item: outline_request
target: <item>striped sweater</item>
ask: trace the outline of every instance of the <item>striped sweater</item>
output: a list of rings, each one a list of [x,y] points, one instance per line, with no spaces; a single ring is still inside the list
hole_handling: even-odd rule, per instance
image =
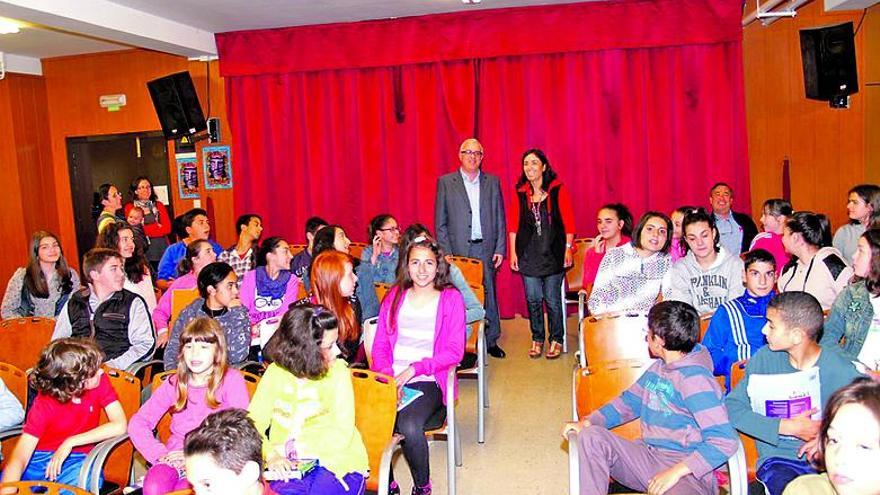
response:
[[[725,462],[737,450],[737,435],[729,421],[727,411],[722,401],[722,391],[712,375],[712,362],[709,354],[703,346],[699,344],[680,360],[667,365],[659,359],[628,389],[620,396],[587,417],[591,424],[612,428],[640,417],[643,443],[658,449],[687,454],[683,461],[696,478],[700,478]]]

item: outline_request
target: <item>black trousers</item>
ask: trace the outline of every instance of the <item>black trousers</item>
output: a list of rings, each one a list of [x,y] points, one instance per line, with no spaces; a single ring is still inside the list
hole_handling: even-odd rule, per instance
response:
[[[427,429],[441,426],[445,415],[439,414],[445,411],[441,391],[435,381],[410,383],[408,387],[422,391],[423,395],[397,413],[395,431],[403,435],[402,450],[410,469],[415,487],[423,487],[430,482],[430,467],[428,443],[424,433]]]

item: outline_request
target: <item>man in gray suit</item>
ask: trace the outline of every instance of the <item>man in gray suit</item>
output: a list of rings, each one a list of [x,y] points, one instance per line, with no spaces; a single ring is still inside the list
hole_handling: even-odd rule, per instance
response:
[[[482,172],[483,147],[476,139],[470,138],[461,143],[459,154],[461,165],[457,171],[441,176],[438,181],[435,208],[435,222],[437,241],[446,253],[480,259],[483,263],[485,299],[487,353],[496,358],[503,358],[506,354],[497,344],[501,332],[495,287],[495,274],[506,252],[506,231],[504,206],[498,177]]]

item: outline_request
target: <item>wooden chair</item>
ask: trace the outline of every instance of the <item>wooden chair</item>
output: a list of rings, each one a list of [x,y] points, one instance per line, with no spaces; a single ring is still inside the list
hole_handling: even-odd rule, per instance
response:
[[[298,285],[297,300],[306,298],[309,295],[304,283],[301,283]]]
[[[476,379],[478,388],[477,393],[477,416],[478,420],[477,437],[478,443],[485,443],[485,410],[488,406],[488,385],[486,359],[485,319],[472,324],[472,332],[466,343],[466,352],[477,355],[477,359],[473,367],[464,369],[458,369],[457,374],[459,378],[470,379]],[[482,286],[472,286],[471,287],[481,305],[484,305],[485,294]]]
[[[360,433],[368,454],[370,470],[370,474],[366,481],[366,490],[375,492],[379,495],[387,495],[393,452],[403,439],[402,435],[393,433],[397,410],[397,390],[393,377],[366,370],[351,369],[351,373],[355,402],[355,423]]]
[[[13,488],[17,489],[16,495],[36,494],[57,495],[90,495],[89,492],[73,486],[45,481],[20,481],[12,482],[0,483],[0,489]]]
[[[289,246],[289,250],[291,255],[294,256],[305,250],[307,248],[307,244],[290,244]]]
[[[582,321],[586,314],[586,301],[589,296],[589,292],[581,290],[586,288],[582,286],[585,255],[592,245],[594,239],[584,238],[574,240],[573,246],[575,250],[573,254],[572,266],[566,271],[564,280],[561,289],[561,296],[563,315],[563,329],[564,333],[563,348],[563,352],[567,352],[568,348],[567,342],[568,338],[567,309],[569,304],[578,304],[578,325]]]
[[[108,482],[121,488],[127,486],[133,481],[131,477],[134,448],[126,433],[104,441],[95,446],[85,459],[79,478],[78,485],[97,495],[101,492],[99,485],[99,476],[102,472],[105,480],[105,489]],[[141,403],[141,383],[139,379],[130,373],[105,367],[104,371],[117,394],[128,421],[139,408]],[[107,422],[106,414],[102,410],[101,417],[101,423]]]
[[[351,242],[349,248],[349,253],[352,257],[356,259],[360,259],[363,252],[370,244],[359,242]]]
[[[181,311],[187,306],[200,297],[197,287],[191,289],[186,289],[174,290],[172,293],[172,308],[169,323],[169,332],[170,332]]]
[[[647,316],[642,314],[624,314],[618,315],[611,314],[598,317],[593,316],[586,318],[581,322],[581,333],[580,367],[601,363],[607,361],[615,361],[625,359],[633,359],[646,360],[650,359],[646,338],[647,332]]]
[[[48,318],[25,317],[3,320],[0,324],[0,361],[10,364],[22,370],[27,370],[35,366],[42,350],[50,342],[56,320]]]
[[[710,312],[700,316],[700,328],[699,341],[702,342],[708,329],[710,323],[714,312]]]
[[[576,421],[614,399],[638,380],[650,365],[651,361],[631,360],[624,360],[575,369],[572,396],[573,420]],[[745,464],[745,456],[742,443],[737,451],[727,462],[730,475],[730,495],[747,495],[747,486]],[[566,436],[569,447],[569,482],[571,495],[579,493],[579,461],[576,447],[576,434],[572,431]],[[616,435],[628,440],[640,439],[640,421],[634,420],[613,429]]]
[[[393,286],[390,284],[380,283],[376,282],[378,283],[374,283],[374,287],[379,303],[381,304],[385,296],[391,288]]]
[[[430,442],[439,441],[447,441],[447,472],[448,494],[452,495],[456,495],[456,467],[462,466],[462,457],[460,439],[460,435],[458,431],[458,425],[455,414],[454,386],[455,380],[455,367],[450,367],[447,378],[447,383],[446,396],[448,399],[446,406],[446,421],[444,425],[436,429],[431,430],[424,432]]]
[[[749,480],[754,480],[756,475],[756,468],[758,457],[756,440],[746,434],[740,433],[740,438],[745,450],[745,458]],[[739,383],[745,375],[745,370],[748,360],[741,360],[731,365],[730,375],[731,379],[731,389]]]
[[[470,286],[483,286],[483,264],[481,260],[462,256],[451,256],[450,261],[456,265],[461,270],[464,277]]]

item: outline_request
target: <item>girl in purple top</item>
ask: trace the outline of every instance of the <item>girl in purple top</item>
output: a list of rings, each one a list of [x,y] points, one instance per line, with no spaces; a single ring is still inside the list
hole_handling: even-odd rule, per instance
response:
[[[252,342],[259,342],[260,324],[265,321],[274,330],[292,302],[296,302],[300,280],[290,272],[291,256],[289,244],[281,237],[269,237],[263,242],[256,255],[256,268],[244,275],[240,290],[240,298],[243,306],[247,308],[252,329]]]
[[[464,303],[461,295],[449,282],[449,267],[436,241],[425,237],[416,237],[405,250],[406,254],[396,284],[385,297],[381,306],[372,355],[372,370],[395,376],[399,391],[406,385],[425,394],[397,413],[395,430],[404,435],[403,451],[413,478],[413,495],[427,495],[431,493],[428,444],[424,434],[427,421],[453,397],[446,397],[447,375],[450,368],[458,365],[464,354],[466,321]],[[392,481],[388,494],[400,494],[399,486]]]
[[[782,242],[782,232],[788,218],[792,215],[793,211],[791,203],[783,199],[768,199],[763,203],[761,221],[764,230],[754,238],[748,250],[764,249],[771,253],[775,259],[777,278],[790,260],[790,256],[786,251]]]
[[[156,347],[164,347],[167,343],[170,335],[169,330],[172,308],[173,293],[177,290],[189,290],[197,288],[197,279],[202,268],[216,261],[216,254],[211,244],[206,240],[196,240],[187,245],[185,254],[178,267],[178,277],[173,280],[158,302],[152,316],[154,327],[157,333]]]
[[[224,409],[249,407],[249,396],[245,381],[237,369],[227,367],[226,342],[223,330],[213,318],[198,318],[189,323],[181,334],[177,370],[154,391],[149,399],[130,420],[128,430],[132,442],[136,448],[152,466],[148,471],[143,481],[143,494],[148,495],[159,495],[190,487],[184,476],[183,442],[186,434],[196,428],[210,414]],[[171,414],[170,435],[164,444],[153,436],[153,431],[167,411]]]

